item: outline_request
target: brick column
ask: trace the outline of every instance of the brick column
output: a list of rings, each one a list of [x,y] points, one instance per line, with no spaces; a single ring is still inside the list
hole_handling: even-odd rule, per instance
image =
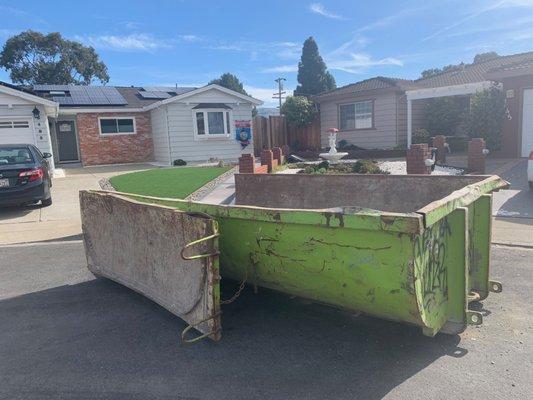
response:
[[[433,145],[437,150],[436,159],[435,161],[443,165],[446,161],[446,140],[445,136],[441,135],[438,135],[433,138]]]
[[[242,154],[242,155],[239,159],[239,173],[254,173],[255,159],[255,157],[251,154]]]
[[[431,174],[431,166],[426,166],[425,161],[430,158],[430,151],[427,143],[421,144],[413,144],[407,151],[406,157],[407,169],[407,174]]]
[[[485,148],[485,140],[481,138],[473,138],[468,144],[468,172],[472,173],[485,174],[485,156],[484,152]]]
[[[282,165],[284,163],[284,159],[282,149],[279,147],[274,147],[272,150],[274,159],[276,159],[278,164],[278,165]]]
[[[277,165],[277,160],[274,160],[273,151],[269,149],[265,149],[267,150],[262,150],[261,155],[261,164],[263,165],[267,165],[268,167],[268,172],[272,172],[273,170]]]

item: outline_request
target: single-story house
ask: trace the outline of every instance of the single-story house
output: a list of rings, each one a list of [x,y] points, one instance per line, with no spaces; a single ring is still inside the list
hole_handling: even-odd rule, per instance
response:
[[[259,100],[214,84],[198,88],[182,87],[133,87],[54,85],[35,85],[31,88],[23,88],[0,82],[0,143],[35,143],[41,150],[53,153],[54,164],[79,163],[84,166],[122,163],[155,162],[170,166],[175,159],[196,162],[204,162],[210,159],[235,160],[243,153],[253,152],[253,145],[241,139],[237,134],[242,128],[250,125],[253,107],[263,103]]]
[[[498,57],[488,61],[475,64],[465,64],[460,69],[441,73],[424,79],[408,80],[394,78],[376,77],[345,86],[320,94],[314,98],[320,108],[321,132],[322,145],[326,148],[328,141],[327,129],[334,127],[339,129],[338,139],[365,148],[392,148],[398,146],[410,146],[413,132],[418,128],[426,127],[424,113],[426,103],[429,99],[450,96],[468,97],[480,90],[488,88],[495,84],[501,85],[507,96],[507,119],[503,121],[501,155],[508,157],[526,157],[533,148],[533,52]]]

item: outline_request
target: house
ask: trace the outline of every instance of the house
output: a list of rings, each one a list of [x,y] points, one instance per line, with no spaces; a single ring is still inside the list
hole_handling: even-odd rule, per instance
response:
[[[472,94],[498,83],[503,89],[507,96],[508,117],[503,122],[501,156],[510,157],[527,156],[533,147],[533,52],[504,56],[477,64],[467,64],[456,70],[441,73],[431,77],[411,81],[396,78],[376,77],[342,87],[316,96],[315,101],[320,104],[321,127],[321,138],[323,146],[327,146],[327,128],[336,127],[340,130],[338,139],[365,148],[392,148],[396,146],[410,146],[413,132],[418,128],[426,127],[424,112],[427,100],[440,97],[453,96],[469,98]]]
[[[170,166],[175,159],[198,162],[210,159],[235,160],[244,152],[253,152],[252,145],[244,146],[236,135],[236,125],[241,126],[251,120],[253,106],[263,104],[259,100],[217,85],[208,85],[200,88],[178,87],[126,87],[59,85],[34,85],[30,90],[3,83],[0,86],[0,129],[0,143],[35,143],[41,150],[53,153],[54,164],[79,163],[84,166],[123,163],[154,162]]]

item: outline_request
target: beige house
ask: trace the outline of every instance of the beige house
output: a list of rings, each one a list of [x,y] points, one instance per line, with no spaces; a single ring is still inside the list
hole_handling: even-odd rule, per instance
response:
[[[314,97],[320,107],[321,135],[322,146],[327,147],[328,141],[327,129],[332,128],[339,128],[338,139],[366,149],[383,149],[410,146],[413,132],[418,128],[427,128],[425,117],[425,109],[427,102],[431,99],[451,96],[464,97],[467,104],[469,96],[497,84],[504,89],[507,98],[508,112],[508,121],[504,121],[503,125],[501,154],[509,157],[529,155],[528,149],[533,145],[533,88],[532,84],[533,52],[504,56],[474,64],[464,64],[460,68],[441,73],[425,79],[410,80],[382,77],[375,77],[341,87]]]

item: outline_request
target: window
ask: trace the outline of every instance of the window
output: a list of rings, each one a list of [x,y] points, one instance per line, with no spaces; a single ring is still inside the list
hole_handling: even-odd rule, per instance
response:
[[[13,120],[5,121],[0,120],[0,129],[12,129],[29,128],[29,121],[21,121]]]
[[[4,165],[25,164],[33,163],[34,161],[30,151],[27,147],[0,147],[0,166]]]
[[[373,103],[372,99],[367,101],[362,101],[350,104],[344,104],[339,106],[340,126],[340,130],[345,130],[368,129],[373,127]]]
[[[100,135],[110,135],[131,134],[135,134],[135,119],[130,117],[122,117],[118,118],[99,118],[100,128]]]
[[[195,133],[198,138],[206,139],[210,137],[216,138],[227,137],[231,134],[231,119],[232,119],[230,111],[213,109],[195,110],[193,112]]]

